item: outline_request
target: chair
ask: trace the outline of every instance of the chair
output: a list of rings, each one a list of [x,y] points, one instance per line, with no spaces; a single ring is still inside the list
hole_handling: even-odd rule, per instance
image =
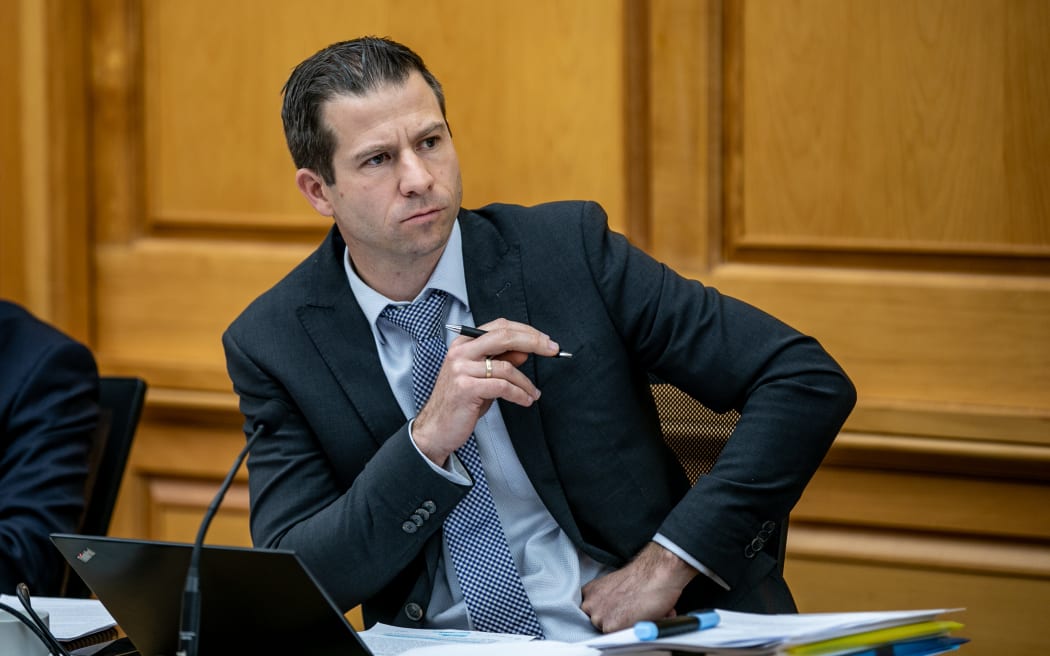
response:
[[[650,375],[650,388],[657,408],[664,440],[678,458],[691,483],[695,483],[699,477],[708,473],[714,465],[722,449],[733,432],[740,415],[735,409],[722,413],[717,413],[678,388]],[[786,554],[788,518],[784,517],[778,524],[776,556],[779,570],[782,576]]]
[[[103,376],[100,381],[100,419],[89,457],[89,473],[85,491],[85,510],[78,532],[84,535],[106,535],[108,530],[134,436],[140,420],[147,388],[146,381],[136,377],[113,377]],[[90,596],[90,591],[77,575],[67,568],[61,596],[85,598]]]

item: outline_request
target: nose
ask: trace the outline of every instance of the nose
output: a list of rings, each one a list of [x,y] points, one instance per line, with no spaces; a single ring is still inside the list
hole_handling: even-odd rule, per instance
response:
[[[400,161],[400,189],[402,194],[408,196],[423,193],[430,189],[434,181],[434,177],[430,172],[427,162],[416,153],[412,152],[403,156]]]

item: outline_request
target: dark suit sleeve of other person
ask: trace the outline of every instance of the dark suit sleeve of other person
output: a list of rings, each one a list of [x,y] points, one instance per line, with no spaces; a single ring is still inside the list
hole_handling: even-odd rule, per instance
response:
[[[51,532],[75,532],[83,512],[88,453],[98,421],[98,375],[92,352],[12,303],[0,302],[0,483],[0,591],[11,595],[19,582],[25,582],[35,595],[57,595],[65,569],[62,557],[48,539]]]

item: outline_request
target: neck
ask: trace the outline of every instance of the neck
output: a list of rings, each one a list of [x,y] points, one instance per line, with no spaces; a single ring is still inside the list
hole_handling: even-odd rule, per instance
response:
[[[361,261],[350,254],[351,264],[362,280],[375,291],[394,301],[412,301],[418,296],[433,273],[440,258],[441,252],[431,257],[417,259],[401,264],[389,261],[370,263]]]

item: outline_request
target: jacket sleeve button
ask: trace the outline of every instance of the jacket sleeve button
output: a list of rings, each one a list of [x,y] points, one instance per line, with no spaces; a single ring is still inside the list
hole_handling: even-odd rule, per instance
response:
[[[406,615],[411,621],[416,622],[420,621],[423,617],[423,609],[418,603],[410,602],[404,606],[404,611]]]
[[[418,530],[418,526],[414,522],[410,521],[405,521],[401,527],[403,531],[409,534],[413,534]]]

